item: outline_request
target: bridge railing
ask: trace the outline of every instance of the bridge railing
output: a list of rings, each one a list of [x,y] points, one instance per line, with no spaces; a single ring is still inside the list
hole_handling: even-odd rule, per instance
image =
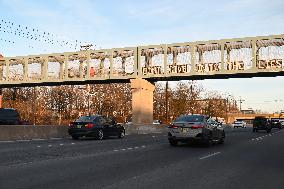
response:
[[[156,45],[121,48],[93,50],[73,52],[13,57],[6,57],[0,60],[0,85],[12,85],[30,83],[38,84],[43,83],[70,82],[75,81],[85,81],[122,80],[134,78],[160,78],[175,77],[184,78],[192,76],[225,75],[254,73],[271,72],[284,72],[284,34],[276,35],[256,37],[191,42],[171,44]]]

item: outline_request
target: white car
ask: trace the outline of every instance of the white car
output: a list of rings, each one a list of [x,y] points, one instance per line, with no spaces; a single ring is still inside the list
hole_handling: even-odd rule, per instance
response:
[[[236,121],[235,122],[234,121],[232,125],[234,128],[243,127],[241,128],[246,128],[246,123],[243,121]]]
[[[154,125],[158,124],[162,124],[162,121],[158,120],[153,120],[153,124],[156,124]]]

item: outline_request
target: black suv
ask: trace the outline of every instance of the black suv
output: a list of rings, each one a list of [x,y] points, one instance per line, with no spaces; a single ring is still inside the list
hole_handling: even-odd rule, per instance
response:
[[[270,120],[267,118],[263,116],[257,116],[253,121],[253,132],[258,132],[258,130],[266,130],[268,133],[271,132],[272,127],[271,124]]]
[[[10,108],[0,108],[0,125],[20,125],[21,123],[19,114],[16,109]]]

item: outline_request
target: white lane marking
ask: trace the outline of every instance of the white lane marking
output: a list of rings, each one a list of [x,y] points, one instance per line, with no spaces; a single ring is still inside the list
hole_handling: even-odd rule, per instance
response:
[[[260,138],[256,138],[257,142],[259,139]]]
[[[42,146],[37,146],[39,148]]]
[[[16,141],[14,141],[0,141],[0,143],[12,143]]]
[[[71,143],[71,145],[74,145],[76,143]]]
[[[60,144],[60,146],[63,146],[65,144]]]
[[[152,138],[155,138],[157,136],[152,136]]]
[[[217,152],[212,154],[199,158],[200,160],[204,159],[217,155],[221,153],[222,152]]]
[[[15,140],[18,142],[29,142],[31,140]]]
[[[143,135],[147,135],[149,133],[142,133]]]
[[[113,151],[115,152],[124,151],[136,149],[142,148],[146,148],[146,146],[144,145],[140,147],[136,146],[137,147],[131,147],[120,149],[114,149]]]
[[[45,139],[32,139],[32,141],[43,141],[47,139]]]
[[[48,145],[48,147],[52,147],[52,145]]]
[[[64,138],[59,138],[53,137],[55,138],[49,138],[52,140],[60,140]]]
[[[252,141],[256,140],[254,139],[253,137]]]

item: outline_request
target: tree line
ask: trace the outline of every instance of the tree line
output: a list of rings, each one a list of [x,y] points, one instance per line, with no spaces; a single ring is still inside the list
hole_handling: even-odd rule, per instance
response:
[[[118,122],[124,123],[131,119],[132,105],[132,100],[131,87],[129,83],[121,84],[102,84],[76,85],[44,87],[9,88],[3,89],[3,108],[16,108],[21,115],[21,119],[27,121],[32,124],[39,125],[65,125],[83,115],[94,114],[100,114],[115,117]],[[237,111],[236,100],[230,95],[225,95],[217,91],[210,91],[206,89],[199,83],[192,81],[181,82],[181,81],[174,84],[171,82],[169,87],[167,82],[159,82],[155,84],[153,111],[153,115],[154,119],[158,119],[166,123],[170,122],[179,115],[184,114],[206,114],[215,117],[221,117],[226,118],[228,112]]]

